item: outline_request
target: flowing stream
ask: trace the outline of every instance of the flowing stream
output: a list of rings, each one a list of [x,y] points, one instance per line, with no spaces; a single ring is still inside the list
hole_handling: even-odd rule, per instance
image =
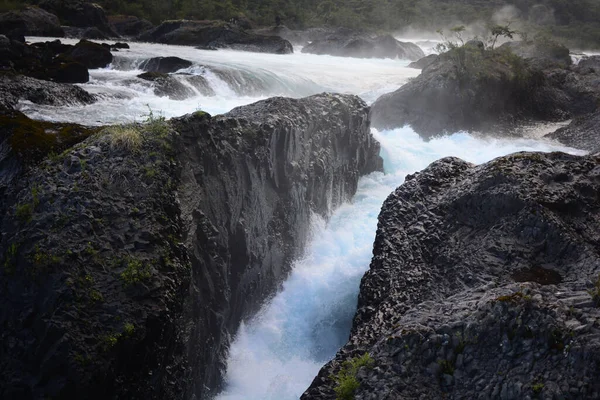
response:
[[[321,368],[347,340],[356,305],[360,279],[369,266],[379,210],[384,199],[403,182],[405,175],[423,169],[430,163],[444,156],[457,156],[470,162],[481,163],[502,155],[524,150],[581,152],[539,139],[541,130],[529,130],[530,139],[483,139],[461,133],[425,142],[408,127],[389,131],[373,132],[382,145],[385,173],[374,173],[361,179],[357,193],[351,202],[338,208],[327,222],[317,217],[313,218],[311,239],[302,259],[296,262],[290,276],[279,293],[271,299],[253,319],[242,324],[230,349],[225,390],[216,397],[221,400],[279,400],[298,399]],[[98,103],[87,106],[48,107],[22,102],[18,107],[32,118],[94,124],[104,124],[142,120],[149,109],[171,118],[201,109],[212,114],[223,113],[235,107],[273,96],[300,97],[326,91],[357,94],[370,104],[382,94],[394,90],[420,71],[406,68],[407,60],[366,60],[301,54],[275,55],[227,51],[203,51],[188,47],[131,43],[131,50],[119,51],[112,66],[91,72],[91,82],[80,86],[100,96]],[[140,63],[154,56],[176,56],[192,61],[194,66],[177,72],[176,78],[184,81],[194,74],[203,76],[214,92],[213,96],[202,95],[198,90],[186,100],[178,101],[155,95],[153,85],[138,78]]]

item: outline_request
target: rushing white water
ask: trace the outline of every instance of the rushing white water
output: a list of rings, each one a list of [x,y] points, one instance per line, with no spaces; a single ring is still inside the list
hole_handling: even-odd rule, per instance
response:
[[[311,238],[303,259],[296,262],[290,276],[279,293],[251,320],[242,325],[230,349],[225,390],[217,396],[219,400],[297,400],[321,368],[347,340],[356,304],[360,279],[369,265],[379,210],[384,199],[403,182],[405,175],[420,170],[439,158],[452,155],[477,163],[520,150],[578,152],[539,139],[548,127],[526,130],[531,139],[481,139],[462,133],[425,142],[409,128],[373,133],[382,145],[385,173],[375,173],[360,179],[358,191],[352,201],[336,210],[327,223],[314,216]],[[226,51],[205,51],[187,47],[137,43],[131,43],[131,49],[119,52],[113,64],[105,69],[91,71],[91,81],[80,86],[100,96],[98,103],[81,107],[44,107],[23,102],[18,106],[33,118],[93,124],[101,124],[139,120],[151,109],[170,118],[201,109],[213,114],[226,112],[234,107],[277,95],[300,97],[324,91],[358,94],[370,104],[381,94],[394,90],[420,71],[407,68],[408,60],[367,60],[300,54],[276,55]],[[194,66],[178,72],[177,79],[186,80],[186,74],[203,75],[214,92],[214,96],[195,95],[186,100],[177,101],[155,95],[153,85],[136,77],[142,72],[137,68],[142,61],[155,56],[176,56],[192,61]],[[431,52],[436,42],[423,43]]]
[[[557,150],[579,153],[575,150],[532,139],[503,140],[497,139],[477,139],[468,134],[462,133],[425,142],[409,128],[373,133],[382,145],[385,173],[374,173],[360,180],[358,191],[352,202],[341,207],[333,215],[328,223],[316,218],[313,224],[313,236],[302,260],[297,261],[290,276],[281,290],[252,321],[242,326],[231,348],[226,380],[228,385],[218,400],[296,400],[310,384],[323,364],[334,356],[336,352],[347,340],[356,304],[360,280],[370,262],[378,215],[382,202],[398,186],[403,183],[405,175],[420,170],[439,158],[452,155],[474,163],[480,163],[517,151],[552,151]]]
[[[304,54],[297,51],[293,54],[281,55],[222,50],[216,51],[198,50],[193,47],[140,43],[130,43],[131,49],[114,53],[115,57],[112,65],[104,69],[90,70],[90,82],[79,86],[99,96],[100,100],[93,104],[84,106],[62,107],[39,106],[24,101],[18,107],[31,118],[99,125],[143,120],[149,109],[161,113],[168,118],[178,116],[201,109],[212,114],[224,113],[236,107],[274,96],[302,97],[326,91],[331,92],[357,94],[370,103],[382,94],[396,89],[410,78],[418,75],[420,71],[406,67],[410,61],[404,60],[351,59],[339,57]],[[191,61],[194,66],[178,71],[176,78],[183,79],[185,74],[202,75],[215,92],[215,96],[198,95],[180,101],[154,95],[153,84],[136,77],[143,72],[137,68],[143,60],[160,56],[175,56]],[[52,40],[51,38],[28,38],[30,42]],[[232,80],[227,82],[214,71],[220,72]],[[63,39],[63,43],[74,44],[75,40]]]

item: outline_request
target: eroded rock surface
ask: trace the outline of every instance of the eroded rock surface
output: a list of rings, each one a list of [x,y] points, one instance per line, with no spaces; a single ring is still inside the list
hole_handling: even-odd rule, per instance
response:
[[[343,361],[368,352],[374,361],[372,366],[359,369],[357,379],[360,385],[355,394],[355,399],[441,398],[512,399],[535,398],[594,398],[600,395],[597,377],[599,371],[600,337],[597,283],[600,270],[600,159],[596,156],[579,157],[560,153],[516,153],[477,167],[456,158],[446,158],[435,162],[421,172],[411,176],[384,203],[381,210],[371,265],[361,282],[358,306],[348,344],[321,371],[302,399],[336,399],[334,378]]]
[[[421,48],[414,44],[409,42],[400,42],[390,35],[378,36],[373,38],[363,34],[358,34],[352,31],[345,31],[341,30],[322,39],[318,39],[313,41],[302,49],[302,53],[324,54],[347,57],[368,58],[396,58],[412,60],[417,60],[425,56]]]
[[[568,146],[580,149],[586,150],[592,153],[596,153],[600,152],[600,111],[575,118],[568,126],[561,128],[550,134],[546,135],[546,137],[556,140]]]
[[[313,212],[326,217],[332,208],[354,195],[359,176],[382,168],[378,143],[372,138],[368,125],[368,107],[356,96],[322,94],[303,99],[275,98],[232,110],[229,114],[213,117],[201,112],[166,122],[154,117],[147,124],[108,128],[65,152],[48,157],[9,187],[2,198],[0,253],[0,298],[6,306],[0,312],[0,397],[7,400],[49,398],[205,399],[220,385],[229,340],[243,318],[256,310],[286,277],[293,259],[301,253]]]

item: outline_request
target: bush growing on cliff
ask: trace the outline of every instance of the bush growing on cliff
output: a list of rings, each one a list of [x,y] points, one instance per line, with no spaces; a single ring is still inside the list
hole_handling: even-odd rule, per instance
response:
[[[360,385],[360,383],[357,378],[358,371],[361,367],[372,368],[374,361],[369,354],[368,352],[359,357],[358,356],[344,362],[340,370],[337,375],[333,377],[333,378],[336,383],[335,390],[337,400],[349,400],[353,399],[354,393]]]
[[[129,151],[135,151],[142,145],[142,135],[138,127],[133,125],[117,125],[106,128],[103,133],[107,135],[112,150],[122,149]]]

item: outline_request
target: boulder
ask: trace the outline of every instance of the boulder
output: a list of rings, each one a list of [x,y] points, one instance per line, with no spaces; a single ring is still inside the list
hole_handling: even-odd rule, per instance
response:
[[[582,74],[600,74],[600,56],[596,55],[597,56],[586,56],[580,60],[575,68],[575,70]]]
[[[49,158],[9,187],[2,198],[0,250],[0,301],[7,305],[0,313],[0,341],[10,344],[0,354],[0,398],[27,398],[152,399],[211,398],[222,379],[229,340],[245,317],[258,308],[285,280],[295,259],[302,254],[313,212],[326,218],[333,208],[344,203],[355,193],[360,176],[382,168],[379,146],[370,134],[367,105],[357,96],[323,94],[303,99],[272,98],[213,117],[200,111],[168,122],[154,116],[148,125],[137,124],[107,128],[67,151]]]
[[[139,18],[134,16],[118,15],[108,16],[108,21],[110,25],[117,34],[121,36],[130,37],[135,37],[140,35],[154,27],[152,23],[144,19]]]
[[[18,10],[10,11],[6,13],[0,14],[0,34],[9,35],[32,36],[40,36],[63,37],[65,34],[56,15],[50,13],[40,8],[31,6],[27,7],[22,10]]]
[[[425,56],[423,52],[417,45],[407,42],[400,42],[390,35],[379,36],[372,38],[352,32],[341,31],[322,39],[313,41],[302,49],[302,53],[320,54],[324,54],[347,57],[368,58],[398,58],[412,60],[417,60]]]
[[[88,28],[95,27],[109,37],[118,37],[118,35],[111,27],[108,22],[104,9],[98,4],[90,2],[79,0],[66,1],[62,0],[43,0],[39,3],[39,7],[58,16],[63,24],[66,25],[81,28]]]
[[[57,66],[52,74],[52,80],[56,82],[67,83],[87,83],[89,80],[89,73],[88,68],[84,65],[78,62],[67,62],[61,64]]]
[[[336,378],[343,363],[368,353],[370,362],[356,373],[356,389],[350,394],[356,399],[452,399],[592,398],[600,396],[600,388],[595,382],[600,369],[596,361],[600,355],[600,328],[591,322],[600,316],[600,201],[600,158],[592,156],[582,157],[558,153],[517,153],[477,166],[455,158],[446,158],[435,162],[421,172],[407,176],[406,182],[392,193],[382,206],[370,267],[361,282],[357,308],[348,342],[322,370],[301,400],[335,399]]]
[[[545,136],[546,137],[560,142],[568,146],[588,151],[592,153],[596,153],[600,152],[600,110],[596,112],[577,117],[567,126]]]
[[[129,44],[122,42],[117,42],[111,45],[110,46],[111,49],[130,49],[130,48]]]
[[[63,54],[65,58],[78,62],[91,69],[104,68],[108,66],[112,62],[113,57],[110,51],[110,46],[105,46],[83,39],[71,49]]]
[[[170,73],[192,66],[192,62],[187,60],[182,59],[178,57],[156,57],[144,61],[140,64],[139,69],[149,72]]]
[[[424,69],[435,62],[438,58],[439,56],[436,54],[430,54],[416,61],[412,62],[408,65],[409,68],[422,69]]]
[[[90,104],[96,101],[96,97],[79,87],[67,84],[44,81],[29,77],[4,73],[0,75],[0,97],[3,103],[3,108],[12,108],[17,104],[19,100],[28,100],[36,104],[61,106],[68,105],[81,105]]]
[[[177,20],[164,22],[157,27],[141,35],[138,39],[142,41],[170,44],[234,49],[238,50],[279,54],[288,54],[293,52],[293,47],[288,41],[278,37],[258,35],[243,30],[233,25],[215,21],[195,21]]]
[[[409,125],[425,138],[463,130],[497,134],[513,130],[524,120],[559,121],[594,110],[599,93],[588,88],[589,84],[567,69],[540,69],[537,63],[532,63],[514,54],[507,48],[483,52],[473,46],[466,46],[442,54],[417,77],[396,91],[382,96],[373,104],[371,114],[373,126],[380,129],[386,129]]]

